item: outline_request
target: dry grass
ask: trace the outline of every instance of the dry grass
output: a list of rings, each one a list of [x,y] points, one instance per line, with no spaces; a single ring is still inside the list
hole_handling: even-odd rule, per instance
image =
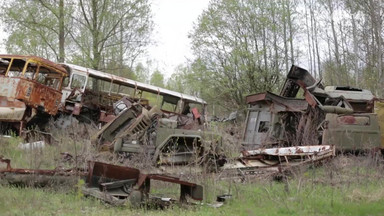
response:
[[[382,174],[384,170],[384,164],[382,156],[357,156],[353,155],[345,156],[340,155],[318,167],[295,169],[291,176],[280,182],[273,181],[271,177],[248,176],[243,183],[234,179],[220,180],[220,173],[195,172],[195,166],[188,166],[183,169],[174,168],[173,174],[178,176],[185,180],[202,184],[205,190],[205,203],[212,203],[219,194],[232,194],[234,198],[221,208],[215,209],[205,205],[198,205],[192,208],[176,207],[164,211],[144,210],[135,210],[124,208],[112,208],[96,200],[83,198],[76,191],[76,185],[72,185],[74,189],[65,191],[49,189],[17,188],[0,185],[0,215],[50,215],[54,214],[65,215],[178,215],[340,215],[380,215],[384,210],[384,178]],[[85,167],[88,160],[95,160],[128,165],[138,168],[147,168],[152,166],[148,155],[139,154],[127,160],[110,153],[98,153],[89,141],[89,136],[97,130],[83,124],[75,124],[70,128],[64,131],[52,126],[51,133],[56,141],[42,149],[24,150],[16,148],[22,140],[18,138],[0,139],[1,144],[0,155],[12,159],[13,167],[48,169],[59,167]],[[153,183],[152,193],[177,197],[176,192],[178,188],[161,182]],[[239,144],[236,133],[232,135],[224,135],[225,149],[229,154],[237,155]],[[215,130],[219,133],[225,133],[226,128],[217,126]],[[61,157],[63,152],[67,152],[74,157],[68,159]],[[43,137],[35,136],[34,140],[41,140]]]

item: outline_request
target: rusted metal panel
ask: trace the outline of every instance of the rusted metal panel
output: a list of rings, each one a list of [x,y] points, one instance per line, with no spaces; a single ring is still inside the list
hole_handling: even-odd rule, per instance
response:
[[[25,103],[22,102],[18,100],[9,98],[2,96],[0,96],[0,120],[13,121],[21,121],[23,118],[26,108]]]
[[[13,79],[8,77],[0,76],[0,96],[2,96],[11,99],[15,99],[16,94],[16,90],[18,85],[20,81],[20,79]]]
[[[100,179],[104,179],[104,181],[111,181],[131,179],[135,179],[139,178],[140,172],[140,170],[128,167],[124,167],[100,162],[89,162],[88,184],[91,186],[98,185],[98,180]]]
[[[20,80],[17,86],[15,98],[25,102],[27,106],[28,105],[36,109],[40,109],[45,112],[54,116],[57,112],[59,107],[61,96],[61,92],[43,85],[32,80],[28,80],[23,78],[9,78],[12,79],[18,79]]]
[[[266,100],[266,95],[267,97],[268,92],[264,92],[266,93],[262,93],[254,94],[246,96],[246,102],[247,104],[251,104],[259,101]]]
[[[186,201],[186,197],[187,195],[196,200],[203,200],[203,190],[202,186],[196,184],[181,180],[178,178],[170,176],[157,174],[149,174],[143,173],[139,170],[134,168],[120,166],[99,162],[90,162],[88,170],[89,170],[87,181],[88,188],[82,191],[86,193],[86,194],[103,200],[106,202],[117,205],[124,204],[117,198],[122,198],[129,199],[130,202],[135,205],[139,205],[143,202],[148,202],[151,200],[144,200],[150,198],[150,181],[155,180],[177,184],[181,185],[180,198],[180,202]],[[134,203],[132,203],[132,198],[134,198]]]
[[[310,73],[306,70],[297,66],[293,65],[292,66],[287,76],[287,78],[280,93],[281,96],[288,97],[296,97],[297,94],[301,86],[305,88],[303,89],[307,89],[307,87],[310,87],[317,83],[316,82],[316,81]],[[302,86],[298,85],[298,81],[302,81]],[[319,84],[319,87],[322,88],[322,84]]]

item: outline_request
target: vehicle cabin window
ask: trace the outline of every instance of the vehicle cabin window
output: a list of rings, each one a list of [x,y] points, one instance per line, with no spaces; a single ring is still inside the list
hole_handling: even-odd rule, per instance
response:
[[[85,87],[86,77],[78,74],[73,74],[71,84],[71,89],[77,88],[79,89],[83,89],[84,85]]]
[[[18,59],[14,59],[7,75],[7,76],[12,77],[22,77],[22,72],[26,62],[25,61],[25,60]],[[11,59],[2,58],[2,63],[8,62],[8,65],[11,61]]]
[[[9,65],[9,60],[4,59],[0,58],[0,76],[5,76],[6,71]]]
[[[64,77],[62,86],[64,87],[68,87],[69,83],[69,79],[70,81],[69,76],[65,76],[67,77]]]
[[[179,100],[180,100],[180,98],[172,96],[166,95],[164,95],[163,98],[161,109],[172,112],[176,112],[177,105]]]
[[[28,63],[28,65],[26,71],[24,75],[25,78],[32,80],[34,79],[38,68],[38,65],[35,63]]]
[[[59,90],[61,81],[62,75],[42,65],[39,69],[37,75],[36,77],[35,75],[35,80],[40,83],[47,86],[57,90]]]
[[[203,112],[203,108],[202,104],[198,103],[189,103],[189,107],[191,107],[188,109],[192,110],[193,108],[197,108],[197,109],[201,115]]]
[[[260,122],[258,130],[259,133],[264,133],[268,132],[270,126],[270,122],[268,121],[260,121]]]

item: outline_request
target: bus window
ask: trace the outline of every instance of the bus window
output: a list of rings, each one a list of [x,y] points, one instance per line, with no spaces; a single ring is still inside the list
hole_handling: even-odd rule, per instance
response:
[[[85,87],[86,77],[78,74],[73,74],[72,78],[71,87],[70,85],[71,89],[77,88],[82,89],[83,89],[84,85]]]
[[[36,81],[42,84],[57,90],[59,90],[61,81],[62,75],[43,66],[40,66],[39,71],[36,77],[35,76],[35,81]]]
[[[4,76],[9,65],[9,61],[4,59],[0,58],[0,75],[3,75]]]
[[[98,78],[89,76],[87,84],[86,89],[89,90],[96,92],[102,92],[100,91],[109,92],[110,84],[112,84],[108,81],[106,81],[99,79]]]
[[[24,77],[31,80],[34,79],[38,66],[36,63],[28,63],[28,65],[26,71],[24,75]]]
[[[120,85],[119,88],[119,93],[126,95],[133,95],[133,93],[134,89],[123,85]]]
[[[119,87],[119,85],[115,83],[112,83],[111,93],[118,93]]]
[[[177,97],[166,95],[164,95],[163,98],[161,109],[168,111],[175,112],[176,112],[177,105],[179,100],[179,98]]]
[[[22,75],[22,71],[24,67],[25,63],[25,61],[20,59],[14,59],[7,75],[10,77],[21,77]]]
[[[62,86],[64,87],[68,87],[69,83],[69,77],[67,76],[65,77],[64,77]]]

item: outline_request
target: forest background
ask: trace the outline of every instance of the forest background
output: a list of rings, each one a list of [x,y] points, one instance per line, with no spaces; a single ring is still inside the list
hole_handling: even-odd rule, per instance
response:
[[[384,88],[379,87],[384,83],[383,60],[383,21],[384,3],[379,0],[280,0],[273,1],[255,0],[211,0],[208,6],[199,16],[189,34],[193,56],[178,66],[172,71],[163,71],[155,66],[152,61],[142,61],[143,57],[148,56],[148,47],[155,42],[153,14],[151,10],[152,1],[147,0],[14,0],[5,2],[1,7],[1,19],[4,30],[8,36],[4,41],[6,52],[12,54],[36,55],[58,62],[68,62],[118,75],[200,97],[215,105],[210,108],[212,114],[223,113],[244,108],[246,95],[266,91],[278,92],[285,75],[293,64],[305,61],[305,66],[316,79],[322,79],[326,85],[352,86],[371,90],[378,97],[384,97]],[[173,73],[167,80],[163,74]]]

